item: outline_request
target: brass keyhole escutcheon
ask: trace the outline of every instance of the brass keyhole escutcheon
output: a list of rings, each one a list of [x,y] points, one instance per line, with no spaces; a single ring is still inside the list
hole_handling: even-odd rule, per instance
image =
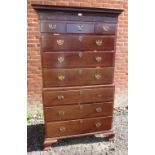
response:
[[[78,26],[77,24],[78,31],[82,31],[84,26],[85,25],[80,24]]]
[[[101,74],[95,74],[95,78],[98,80],[102,78]]]
[[[58,61],[59,63],[63,63],[64,61],[64,57],[58,57]]]
[[[58,78],[59,80],[63,81],[65,78],[65,76],[63,75],[59,75]]]
[[[57,39],[57,43],[60,47],[61,46],[64,44],[64,40],[60,39],[58,41]]]
[[[97,62],[100,62],[102,59],[102,57],[100,56],[98,56],[95,58]]]
[[[96,40],[96,42],[97,46],[101,46],[103,42],[102,40]]]
[[[109,26],[105,26],[103,25],[102,27],[104,31],[107,31],[105,32],[109,31]]]
[[[82,70],[80,69],[79,68],[78,72],[81,76],[82,73]]]
[[[49,24],[49,27],[51,30],[55,30],[56,28],[56,24]]]
[[[78,52],[80,53],[78,54],[81,59],[83,55],[82,52]]]
[[[83,36],[79,36],[78,38],[81,43],[83,39]]]
[[[83,122],[83,120],[80,120],[80,124],[84,123]]]
[[[83,110],[83,105],[79,105],[81,111],[82,108]]]
[[[83,95],[83,90],[80,90],[80,95]]]
[[[101,123],[99,122],[98,122],[94,125],[98,128],[101,127]]]

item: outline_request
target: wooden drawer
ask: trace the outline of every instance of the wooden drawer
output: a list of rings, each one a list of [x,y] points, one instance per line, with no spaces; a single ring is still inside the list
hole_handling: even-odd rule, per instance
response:
[[[114,86],[102,86],[104,87],[87,88],[82,88],[75,90],[76,89],[64,90],[44,90],[43,93],[43,100],[44,106],[63,105],[67,104],[82,103],[88,103],[109,101],[113,101],[114,97]]]
[[[98,34],[108,34],[115,35],[116,33],[116,24],[111,24],[101,23],[97,23],[95,26],[95,33]]]
[[[51,13],[44,13],[39,15],[39,19],[42,21],[46,20],[47,22],[47,20],[51,21],[55,20],[53,21],[57,20],[64,21],[76,21],[80,22],[78,21],[82,22],[80,21],[86,22],[84,21],[97,22],[95,21],[102,22],[100,21],[104,22],[113,23],[117,23],[117,17],[112,15],[113,16],[108,15],[107,17],[107,15],[99,14],[95,13],[95,15],[93,14],[91,15],[87,13],[82,13],[82,16],[78,16],[78,15],[77,11],[76,13],[70,12],[72,13],[67,13],[67,14],[64,12],[60,12],[59,14]]]
[[[76,68],[91,67],[99,67],[97,66],[104,67],[113,67],[114,65],[114,52],[78,52],[44,52],[42,55],[42,66],[45,68]]]
[[[64,35],[56,34],[43,33],[41,37],[41,41],[42,49],[43,52],[62,51],[70,51],[75,50],[73,51],[93,50],[99,50],[110,51],[114,50],[114,43],[115,37],[113,36],[94,35],[74,35],[68,34]]]
[[[113,103],[111,102],[107,102],[103,103],[98,103],[88,104],[70,105],[61,106],[47,107],[45,109],[45,120],[49,122],[52,121],[59,121],[75,119],[85,118],[107,116],[112,116],[113,107]]]
[[[68,23],[67,26],[67,33],[94,33],[94,23]]]
[[[70,135],[74,135],[81,134],[97,132],[102,131],[106,131],[111,129],[112,125],[112,117],[102,117],[98,118],[84,119],[68,121],[58,122],[50,122],[46,123],[46,133],[47,137],[51,138],[54,137],[58,137]]]
[[[111,84],[113,83],[113,81],[114,67],[106,67],[104,68],[98,68],[100,69],[94,68],[90,68],[72,69],[43,69],[43,79],[44,79],[43,83],[44,87],[48,87],[55,86],[59,87],[62,86],[66,86],[89,85],[109,84]]]
[[[65,33],[66,31],[66,24],[61,22],[42,22],[40,25],[40,31],[43,32],[60,33]]]

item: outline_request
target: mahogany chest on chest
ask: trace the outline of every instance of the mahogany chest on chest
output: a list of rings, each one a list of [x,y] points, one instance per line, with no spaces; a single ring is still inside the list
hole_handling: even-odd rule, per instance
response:
[[[114,100],[114,71],[115,53],[116,33],[118,16],[121,10],[103,9],[81,8],[38,6],[32,6],[38,10],[40,26],[40,34],[42,69],[43,88],[42,89],[45,124],[45,136],[44,147],[50,146],[53,143],[60,139],[64,138],[88,135],[100,133],[107,135],[112,133],[113,108]]]

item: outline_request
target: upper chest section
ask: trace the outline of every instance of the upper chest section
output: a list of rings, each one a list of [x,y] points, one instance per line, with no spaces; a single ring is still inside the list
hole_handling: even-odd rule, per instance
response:
[[[98,13],[94,13],[76,12],[78,11],[74,12],[49,11],[47,12],[41,12],[39,13],[40,27],[40,31],[43,33],[54,33],[59,34],[63,33],[63,34],[67,33],[68,34],[72,33],[79,34],[109,34],[114,35],[116,32],[117,16],[112,15],[107,13],[105,14]]]

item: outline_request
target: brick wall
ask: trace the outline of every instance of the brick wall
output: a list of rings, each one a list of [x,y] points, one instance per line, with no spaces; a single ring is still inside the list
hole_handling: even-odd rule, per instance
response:
[[[124,12],[119,16],[118,29],[118,37],[116,45],[116,59],[115,64],[116,62],[115,74],[116,96],[116,105],[125,104],[127,104],[126,100],[127,98],[127,88],[128,72],[127,74],[128,68],[127,61],[128,53],[127,55],[128,49],[128,4],[127,0],[28,0],[28,7],[27,5],[28,11],[27,10],[28,16],[28,32],[27,36],[28,40],[28,58],[27,56],[28,62],[28,78],[27,76],[28,84],[28,104],[36,104],[34,105],[41,103],[41,91],[42,83],[41,72],[40,53],[39,32],[38,17],[36,11],[32,8],[31,4],[41,4],[63,6],[81,6],[90,7],[109,8],[124,9]]]

